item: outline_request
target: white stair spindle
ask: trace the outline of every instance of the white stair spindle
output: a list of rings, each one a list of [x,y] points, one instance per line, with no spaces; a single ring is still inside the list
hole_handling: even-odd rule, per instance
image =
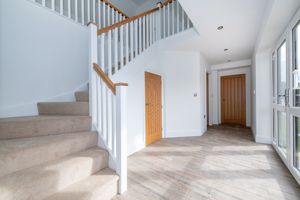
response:
[[[45,7],[46,5],[46,0],[42,0],[42,6]]]
[[[146,29],[145,31],[146,27],[146,23],[145,25],[146,19],[144,18],[146,18],[144,15],[143,20],[142,28],[143,30],[143,51],[145,51],[146,47],[145,48],[146,44]]]
[[[110,90],[108,90],[107,103],[107,111],[108,109],[107,116],[108,128],[108,132],[107,143],[108,149],[111,149],[112,147],[112,136],[113,132],[111,131],[113,131],[112,126],[113,122],[112,124],[112,95],[113,95]]]
[[[71,0],[68,0],[67,4],[68,2],[68,18],[71,18]]]
[[[187,23],[187,29],[191,28],[190,27],[190,21],[186,13],[186,17],[187,21],[186,19]]]
[[[124,64],[124,39],[123,41],[124,37],[124,28],[125,26],[124,25],[120,27],[120,69],[122,69]]]
[[[102,12],[103,19],[103,23],[102,28],[106,27],[106,4],[103,2],[102,6],[103,5],[102,9],[103,7],[103,14]]]
[[[155,19],[156,13],[152,13],[152,45],[155,41],[156,32],[156,28],[155,24],[156,20],[155,21],[156,17]]]
[[[101,14],[102,16],[101,9],[101,3],[102,5],[101,1],[98,1],[98,5],[97,3],[98,7],[97,5],[98,17],[98,29],[101,29],[101,23],[102,25],[101,21],[102,19]]]
[[[91,21],[91,17],[90,6],[90,0],[87,0],[87,19],[89,23]]]
[[[165,17],[166,13],[166,6],[163,7],[162,16],[163,14],[162,19],[162,38],[163,38],[167,37],[165,36],[166,34],[165,35],[166,31],[166,15]]]
[[[118,48],[119,50],[118,45],[118,28],[115,28],[114,31],[114,65],[115,67],[114,72],[116,73],[118,70]]]
[[[176,24],[177,30],[177,34],[179,31],[179,23],[180,25],[179,16],[179,4],[178,0],[176,0],[176,4],[177,10],[176,12],[177,16],[177,24],[176,22],[177,26]]]
[[[75,21],[78,22],[78,0],[75,0],[75,6],[74,4],[75,14]]]
[[[109,5],[107,5],[107,26],[110,26],[111,24],[111,9]]]
[[[167,21],[168,25],[168,34],[167,34],[169,38],[170,35],[170,30],[171,32],[170,28],[171,30],[170,17],[171,19],[170,15],[171,17],[170,12],[171,7],[169,3],[167,7],[168,8],[167,11],[167,17],[168,23]]]
[[[112,100],[113,110],[112,112],[113,116],[112,115],[113,120],[112,118],[113,124],[113,128],[112,143],[112,153],[115,158],[116,156],[116,133],[117,135],[116,130],[116,114],[117,116],[116,109],[116,98],[117,97],[113,96]]]
[[[142,20],[140,17],[138,20],[138,33],[139,31],[138,35],[139,33],[138,42],[138,47],[139,45],[138,51],[139,55],[142,51]]]
[[[134,48],[133,47],[133,32],[134,34],[133,27],[133,22],[130,22],[130,61],[134,60],[133,59]]]
[[[172,22],[172,35],[176,34],[175,33],[175,4],[174,0],[171,4],[172,12],[171,10],[172,16],[172,20],[171,18]]]
[[[154,15],[150,14],[149,17],[150,24],[149,22],[150,30],[149,28],[150,36],[150,45],[152,45],[153,41],[153,25],[152,27],[153,23],[153,19],[152,16]]]
[[[138,20],[135,20],[134,23],[134,34],[135,48],[135,58],[138,54]]]
[[[115,10],[113,9],[111,9],[111,16],[112,16],[111,20],[111,24],[114,24],[115,22]]]
[[[51,10],[54,11],[55,11],[55,0],[51,0]]]
[[[148,44],[149,38],[149,34],[148,30],[149,32],[148,23],[149,25],[148,20],[148,16],[150,15],[146,15],[145,18],[145,40],[146,40],[145,44],[146,42],[145,47],[147,50],[148,46],[149,42]]]
[[[92,0],[92,13],[93,17],[92,15],[93,19],[92,17],[93,22],[96,22],[96,5],[94,4],[96,4],[95,0]]]
[[[183,19],[185,19],[184,15],[185,15],[183,8],[181,6],[182,20],[182,31],[186,30],[185,29],[185,20]]]
[[[81,0],[81,22],[83,26],[85,23],[85,11],[84,13],[85,8],[84,4],[84,0]]]
[[[63,15],[63,8],[64,10],[63,0],[60,0],[60,15]]]
[[[107,42],[108,50],[108,67],[107,65],[108,69],[108,76],[110,77],[112,74],[112,32],[111,30],[107,32],[108,36]]]
[[[125,24],[125,64],[127,65],[129,61],[129,40],[128,42],[129,38],[129,29],[128,31],[129,27],[128,24],[129,23]]]

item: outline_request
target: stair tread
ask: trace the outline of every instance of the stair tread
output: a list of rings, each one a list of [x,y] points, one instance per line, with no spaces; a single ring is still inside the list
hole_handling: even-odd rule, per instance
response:
[[[6,122],[19,122],[30,121],[37,120],[35,121],[42,120],[61,119],[72,118],[85,118],[89,116],[83,116],[65,115],[48,115],[50,116],[44,115],[39,115],[37,116],[30,116],[18,117],[0,118],[0,124]]]
[[[25,199],[38,200],[42,199],[88,177],[93,174],[108,166],[108,152],[100,148],[92,148],[87,150],[74,154],[62,158],[29,168],[6,175],[0,178],[0,199],[8,199],[21,200]]]
[[[81,115],[85,116],[89,115],[89,103],[87,102],[41,102],[37,104],[40,116],[41,115]]]
[[[71,200],[69,199],[76,200],[106,200],[112,197],[117,194],[117,190],[119,177],[113,170],[109,168],[105,168],[97,173],[90,176],[85,179],[66,188],[56,193],[45,199],[46,200]]]
[[[36,165],[63,157],[64,156],[96,146],[97,142],[97,132],[77,132],[79,133],[64,134],[35,137],[15,139],[4,140],[0,140],[0,177],[6,174],[10,173]]]
[[[77,115],[70,116],[66,115],[62,116],[52,115],[46,116],[35,116],[23,117],[1,118],[0,121],[0,140],[3,139],[24,138],[44,135],[57,134],[72,132],[81,132],[90,130],[91,118],[88,116],[75,116]]]

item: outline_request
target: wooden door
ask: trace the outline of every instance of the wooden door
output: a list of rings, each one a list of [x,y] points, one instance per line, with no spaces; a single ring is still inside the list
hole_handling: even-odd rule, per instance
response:
[[[161,76],[147,72],[145,72],[145,96],[146,122],[146,145],[148,145],[152,143],[161,139],[162,137],[162,100],[161,91],[162,93],[161,84]]]
[[[246,126],[246,119],[245,86],[245,75],[243,74],[241,75],[225,76],[221,77],[221,120],[222,124],[235,124],[239,125]]]

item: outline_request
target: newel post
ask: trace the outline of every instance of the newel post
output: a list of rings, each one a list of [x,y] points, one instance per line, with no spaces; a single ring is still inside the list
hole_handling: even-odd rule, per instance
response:
[[[116,114],[117,112],[116,119],[116,162],[117,164],[116,171],[119,176],[120,180],[119,181],[119,192],[120,194],[124,193],[127,189],[127,84],[117,84],[116,91]]]
[[[93,126],[96,122],[96,111],[95,113],[96,107],[96,75],[93,69],[93,63],[98,63],[98,56],[97,33],[97,26],[95,23],[91,22],[87,24],[87,25],[89,29],[89,113],[92,119],[92,128],[94,131],[94,126]]]

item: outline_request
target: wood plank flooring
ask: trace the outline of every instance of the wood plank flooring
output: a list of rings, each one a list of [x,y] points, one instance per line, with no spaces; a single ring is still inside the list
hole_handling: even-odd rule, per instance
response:
[[[128,191],[123,195],[113,198],[116,200],[223,200],[234,200],[238,199],[253,200],[272,200],[276,199],[300,200],[300,188],[294,179],[275,152],[272,146],[254,143],[252,135],[249,129],[245,129],[221,126],[223,127],[211,128],[201,137],[169,139],[164,139],[129,157],[128,164]]]

